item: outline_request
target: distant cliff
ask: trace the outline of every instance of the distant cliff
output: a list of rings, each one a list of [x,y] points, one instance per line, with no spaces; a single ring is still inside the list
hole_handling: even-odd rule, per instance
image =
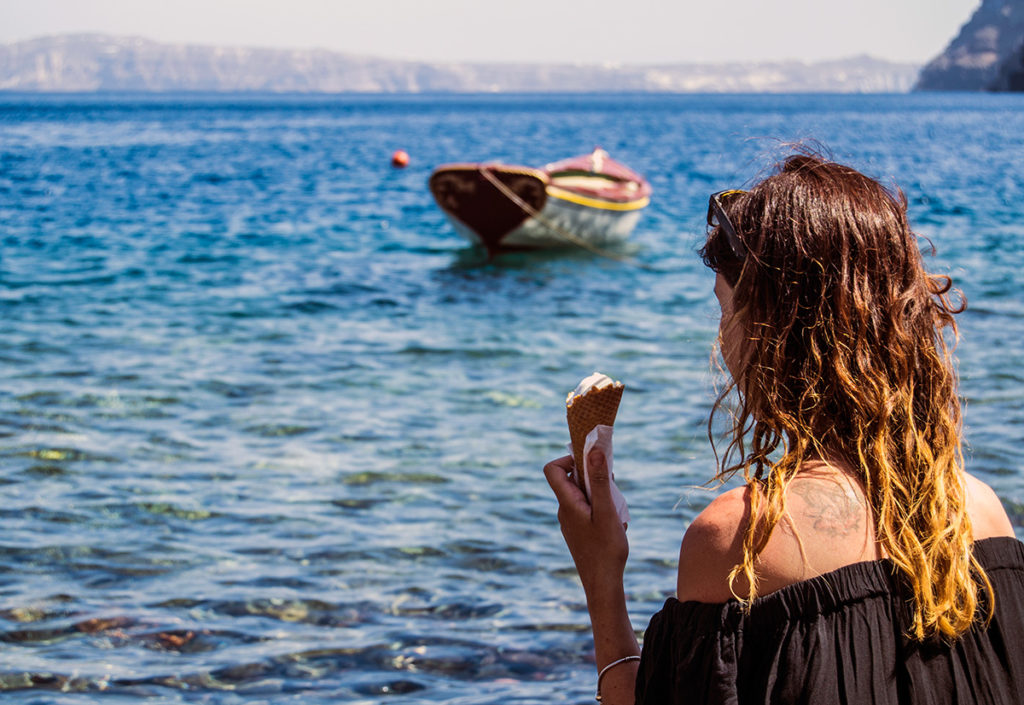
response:
[[[385,60],[320,50],[280,50],[164,44],[142,39],[93,35],[65,35],[0,46],[0,90],[35,92],[177,92],[181,91],[334,93],[351,92],[904,92],[910,89],[920,67],[863,57],[809,64],[794,62],[667,65],[663,66],[436,63]]]
[[[1021,52],[1024,47],[1024,0],[983,0],[981,5],[943,52],[924,67],[915,86],[919,90],[1023,90],[1022,79]]]
[[[1024,42],[1022,42],[1015,51],[1010,54],[1002,63],[994,81],[989,84],[988,88],[993,91],[1010,92],[1024,92]]]

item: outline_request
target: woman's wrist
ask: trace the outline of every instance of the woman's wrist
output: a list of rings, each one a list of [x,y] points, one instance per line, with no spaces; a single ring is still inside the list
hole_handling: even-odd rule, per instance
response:
[[[623,581],[621,577],[617,580],[600,580],[584,585],[584,590],[588,608],[592,615],[595,610],[602,611],[626,611],[626,600]]]
[[[635,681],[636,661],[640,651],[629,616],[622,580],[605,585],[599,590],[596,585],[587,591],[587,604],[592,626],[595,652],[595,664],[598,670],[600,683],[599,692],[605,696],[605,702],[627,702]]]
[[[640,660],[640,654],[631,654],[615,660],[600,668],[597,680],[595,700],[599,702],[603,701],[602,691],[601,687],[604,676],[611,670],[618,666]],[[633,675],[633,679],[635,684],[635,675]]]

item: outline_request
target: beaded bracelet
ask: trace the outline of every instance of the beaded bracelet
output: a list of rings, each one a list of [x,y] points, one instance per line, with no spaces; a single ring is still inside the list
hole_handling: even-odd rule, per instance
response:
[[[630,655],[614,661],[608,664],[600,670],[597,681],[597,685],[595,699],[598,703],[602,701],[602,697],[600,689],[602,679],[606,672],[618,665],[630,661],[639,661],[641,657],[638,655]]]

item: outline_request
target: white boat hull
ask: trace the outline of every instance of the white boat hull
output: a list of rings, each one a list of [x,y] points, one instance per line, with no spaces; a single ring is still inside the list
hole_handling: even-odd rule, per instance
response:
[[[617,245],[628,239],[641,217],[642,210],[621,211],[597,209],[549,196],[538,216],[529,218],[501,239],[501,247],[511,249],[535,249],[577,246],[602,248]],[[475,245],[486,244],[478,234],[451,214],[447,214],[456,232]]]

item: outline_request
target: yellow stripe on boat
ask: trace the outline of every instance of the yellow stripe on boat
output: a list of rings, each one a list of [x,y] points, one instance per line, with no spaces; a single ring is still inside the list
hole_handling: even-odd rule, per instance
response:
[[[599,209],[615,211],[630,211],[642,209],[649,204],[649,197],[626,202],[615,202],[586,197],[549,184],[546,189],[547,195],[584,206]]]

